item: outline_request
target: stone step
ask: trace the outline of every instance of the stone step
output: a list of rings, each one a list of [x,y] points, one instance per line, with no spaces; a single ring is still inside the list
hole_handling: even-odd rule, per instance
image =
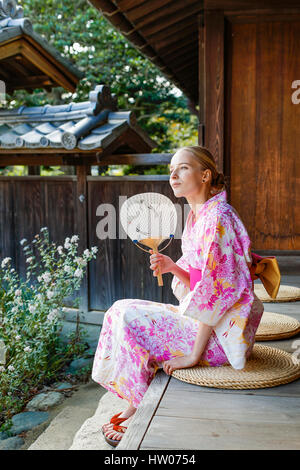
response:
[[[56,409],[55,415],[53,416],[49,425],[40,433],[32,439],[29,437],[29,442],[25,449],[32,450],[67,450],[72,444],[74,436],[84,422],[95,413],[100,399],[107,391],[91,380],[90,382],[80,387],[72,396],[68,398],[60,405]]]
[[[55,417],[47,428],[27,450],[68,450],[73,440],[74,434],[82,422],[83,423],[90,415],[91,409],[75,406],[67,406]]]
[[[85,421],[75,435],[73,442],[69,449],[70,450],[112,450],[113,448],[108,444],[107,444],[101,431],[102,425],[109,422],[112,416],[125,410],[128,406],[128,402],[118,397],[114,394],[110,392],[106,392],[100,400],[96,411],[93,416]]]

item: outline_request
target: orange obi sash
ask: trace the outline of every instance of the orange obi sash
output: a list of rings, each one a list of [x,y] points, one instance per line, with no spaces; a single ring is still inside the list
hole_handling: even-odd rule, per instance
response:
[[[275,299],[278,293],[280,282],[281,277],[279,268],[277,260],[274,256],[264,257],[258,255],[252,252],[252,264],[250,268],[250,272],[252,280],[258,279],[259,278],[263,284],[267,292],[271,298]]]

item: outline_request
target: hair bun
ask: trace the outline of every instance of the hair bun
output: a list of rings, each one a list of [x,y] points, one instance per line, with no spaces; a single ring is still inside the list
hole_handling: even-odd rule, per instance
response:
[[[225,178],[223,173],[218,173],[216,177],[213,180],[211,185],[219,189],[223,189],[223,188],[225,185]]]

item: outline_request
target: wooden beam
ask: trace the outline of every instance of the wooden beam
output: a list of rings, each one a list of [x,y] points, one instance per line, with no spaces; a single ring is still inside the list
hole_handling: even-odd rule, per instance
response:
[[[152,154],[142,153],[137,154],[132,154],[110,155],[106,155],[99,159],[99,164],[106,165],[122,164],[131,165],[161,165],[165,164],[165,165],[169,164],[171,159],[173,155],[172,153],[166,153],[162,154],[156,153]]]
[[[193,3],[189,2],[188,9],[181,0],[178,2],[172,2],[171,6],[166,9],[170,12],[168,14],[167,11],[163,17],[152,20],[153,16],[152,14],[147,18],[151,18],[150,25],[148,19],[142,21],[148,21],[147,26],[144,26],[139,23],[136,25],[139,30],[144,37],[151,37],[158,34],[169,34],[169,29],[176,34],[177,28],[181,25],[190,17],[196,20],[194,16],[201,11],[201,3],[197,0]]]
[[[41,71],[49,76],[54,80],[61,86],[69,91],[74,91],[74,86],[70,87],[70,82],[60,70],[46,58],[37,50],[30,45],[27,41],[23,40],[22,43],[22,50],[25,56],[30,59],[33,64],[38,67]]]
[[[53,56],[36,41],[30,36],[26,35],[26,41],[29,43],[39,52],[55,67],[64,75],[67,80],[69,80],[69,83],[73,90],[75,91],[77,84],[78,83],[80,79],[69,69],[67,65],[66,66],[58,60]]]
[[[10,57],[14,55],[21,54],[22,52],[22,41],[19,39],[9,43],[1,46],[0,51],[0,60],[3,60]]]
[[[223,11],[204,11],[204,56],[205,78],[205,145],[212,153],[215,158],[217,166],[219,171],[223,171],[224,163],[224,14]]]
[[[180,58],[184,57],[187,58],[197,50],[197,44],[195,40],[193,38],[193,41],[191,41],[189,46],[179,47],[170,51],[170,53],[164,56],[164,59],[169,66],[171,66],[178,63]]]
[[[10,153],[8,154],[0,154],[0,166],[15,165],[28,165],[32,166],[39,165],[53,165],[57,166],[66,165],[79,165],[83,164],[96,165],[97,161],[95,154],[90,155],[86,155],[82,154],[80,156],[76,156],[68,154],[35,154],[33,155],[29,153],[17,154]]]
[[[158,34],[155,36],[151,36],[148,41],[150,45],[154,47],[156,51],[160,52],[160,49],[164,49],[166,46],[171,47],[170,44],[175,44],[175,47],[181,43],[182,38],[186,38],[190,37],[192,32],[197,29],[197,25],[194,18],[192,18],[185,22],[179,27],[174,32],[168,31],[168,34],[164,33],[164,35]]]
[[[81,154],[77,155],[71,154],[58,154],[54,155],[40,154],[33,155],[29,154],[14,154],[0,155],[0,166],[15,165],[28,165],[32,166],[49,165],[102,165],[144,165],[165,165],[169,164],[172,157],[175,152],[173,153],[139,153],[135,154],[129,153],[116,154],[108,153],[108,154],[97,152],[98,159],[95,153],[91,154]]]
[[[45,51],[37,49],[33,43],[33,41],[29,41],[23,37],[12,41],[4,45],[0,49],[0,61],[16,55],[21,55],[25,57],[40,70],[61,86],[69,91],[74,91],[75,89],[74,76],[72,82],[71,82],[60,69],[62,68],[59,63],[55,63],[45,56]]]
[[[56,85],[48,76],[44,75],[38,75],[40,76],[29,77],[25,77],[20,80],[10,80],[9,83],[8,89],[16,90],[17,89],[25,89],[29,88],[32,89],[44,87],[49,86],[54,86]]]
[[[140,28],[145,25],[151,22],[161,18],[165,17],[166,13],[170,14],[174,12],[173,4],[175,4],[175,10],[182,5],[182,0],[178,2],[171,0],[152,0],[151,2],[147,1],[131,9],[127,14],[129,20]],[[118,1],[118,7],[124,12],[129,11],[126,5],[123,9],[120,5],[120,1]]]

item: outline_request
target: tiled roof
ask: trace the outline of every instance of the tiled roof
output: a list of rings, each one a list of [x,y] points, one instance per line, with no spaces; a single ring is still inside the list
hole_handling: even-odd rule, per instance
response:
[[[137,125],[133,111],[117,111],[117,99],[110,94],[109,86],[99,85],[89,95],[90,101],[53,106],[49,105],[37,107],[29,107],[23,106],[9,110],[0,110],[0,152],[3,153],[4,149],[37,148],[58,148],[70,150],[74,149],[89,150],[106,147],[129,128],[133,129],[152,149],[157,144]]]

